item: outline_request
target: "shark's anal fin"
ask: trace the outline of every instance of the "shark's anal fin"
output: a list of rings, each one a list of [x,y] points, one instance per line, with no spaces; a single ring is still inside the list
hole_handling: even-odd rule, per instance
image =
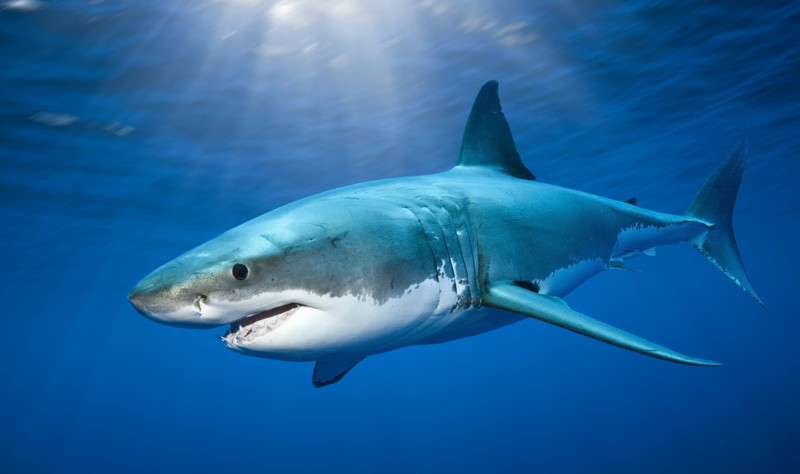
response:
[[[342,355],[338,356],[333,356],[317,361],[315,367],[312,382],[314,386],[318,388],[335,383],[342,379],[348,372],[365,357],[361,355]]]
[[[558,326],[596,339],[611,344],[649,356],[683,364],[705,366],[721,365],[716,362],[692,357],[684,355],[602,322],[573,310],[560,298],[538,294],[509,282],[491,284],[484,298],[484,304],[489,306],[514,312]]]
[[[489,81],[481,89],[476,98],[466,125],[462,141],[458,166],[463,167],[480,167],[498,170],[518,178],[529,180],[535,180],[533,173],[525,167],[517,151],[510,128],[502,111],[498,94],[498,81]]]

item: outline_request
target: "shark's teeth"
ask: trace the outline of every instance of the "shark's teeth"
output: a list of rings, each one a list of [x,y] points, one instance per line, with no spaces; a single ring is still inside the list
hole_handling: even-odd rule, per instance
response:
[[[239,321],[232,323],[226,333],[221,339],[229,346],[233,346],[242,345],[264,336],[286,323],[291,317],[301,306],[297,304],[292,304],[259,313]],[[256,319],[248,324],[248,320],[252,320]]]

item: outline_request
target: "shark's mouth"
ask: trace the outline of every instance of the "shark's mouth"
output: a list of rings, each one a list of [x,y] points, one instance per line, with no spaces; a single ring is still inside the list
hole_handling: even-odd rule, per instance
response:
[[[291,317],[302,305],[295,303],[291,303],[251,315],[231,324],[222,340],[228,344],[233,344],[253,341],[273,331],[287,322]]]

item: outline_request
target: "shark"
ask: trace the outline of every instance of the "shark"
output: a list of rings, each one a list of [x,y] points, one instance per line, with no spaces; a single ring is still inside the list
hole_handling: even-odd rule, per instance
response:
[[[413,345],[441,343],[490,331],[531,318],[626,349],[672,362],[698,366],[720,365],[713,361],[685,355],[574,310],[562,298],[591,277],[608,269],[629,269],[625,261],[664,245],[685,242],[696,248],[757,303],[764,305],[751,286],[733,232],[732,216],[746,161],[745,138],[716,168],[683,214],[660,213],[639,207],[634,199],[619,201],[538,181],[521,159],[500,104],[497,81],[489,81],[478,91],[465,128],[457,164],[450,170],[436,174],[385,179],[342,187],[298,200],[235,227],[158,268],[136,284],[127,298],[138,312],[163,324],[191,328],[228,327],[221,339],[227,347],[243,354],[279,360],[315,362],[312,383],[318,388],[337,382],[365,357]]]

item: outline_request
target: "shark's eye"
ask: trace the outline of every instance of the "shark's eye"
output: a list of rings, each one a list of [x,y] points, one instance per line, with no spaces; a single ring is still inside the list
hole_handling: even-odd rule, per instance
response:
[[[244,280],[247,278],[249,271],[247,267],[243,264],[237,263],[232,268],[232,274],[236,280]]]

